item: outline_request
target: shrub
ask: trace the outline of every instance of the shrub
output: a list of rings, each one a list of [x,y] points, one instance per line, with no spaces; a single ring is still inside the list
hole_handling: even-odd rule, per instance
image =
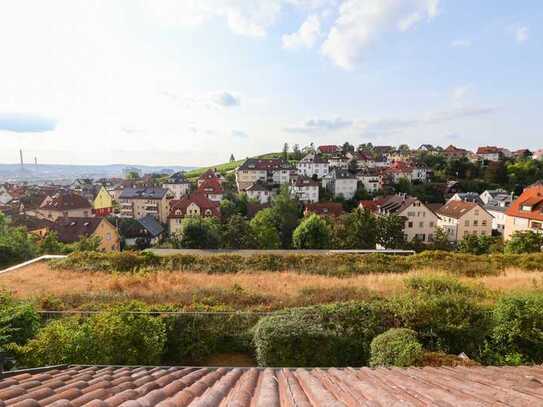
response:
[[[498,299],[493,311],[494,326],[492,332],[489,348],[489,361],[500,364],[543,363],[543,294],[524,294],[505,297]]]
[[[473,296],[482,295],[482,290],[475,289],[463,284],[453,277],[447,276],[426,276],[420,277],[412,277],[406,280],[406,286],[420,293],[423,293],[429,295],[441,295],[456,294]]]
[[[304,367],[317,366],[362,366],[367,364],[369,357],[369,349],[371,338],[383,331],[382,320],[378,303],[348,303],[344,304],[324,305],[294,309],[263,318],[257,324],[254,330],[254,341],[256,354],[259,365],[264,366]]]
[[[463,352],[473,358],[481,358],[483,339],[489,334],[491,321],[489,313],[486,308],[468,296],[457,294],[428,295],[420,293],[415,295],[406,295],[388,300],[388,305],[392,318],[392,325],[396,327],[403,327],[411,329],[417,332],[418,336],[426,349],[456,354]]]
[[[52,321],[39,330],[35,337],[22,346],[14,345],[10,348],[16,355],[18,362],[27,367],[69,363],[100,364],[154,365],[159,363],[163,351],[166,338],[165,333],[165,325],[161,319],[150,315],[136,313],[146,311],[142,306],[134,303],[117,307],[88,318],[66,318]]]
[[[13,342],[20,345],[24,343],[35,335],[40,325],[40,319],[34,307],[30,303],[16,301],[6,294],[0,295],[0,331],[3,331],[3,340],[0,340],[0,347],[5,344]]]
[[[516,231],[511,237],[505,246],[505,252],[511,254],[519,254],[526,253],[541,252],[541,248],[543,247],[543,235],[540,234],[533,231]]]
[[[389,366],[406,367],[415,365],[421,362],[423,355],[423,349],[417,338],[417,333],[409,329],[401,328],[393,328],[375,337],[371,343],[371,353],[370,366]]]

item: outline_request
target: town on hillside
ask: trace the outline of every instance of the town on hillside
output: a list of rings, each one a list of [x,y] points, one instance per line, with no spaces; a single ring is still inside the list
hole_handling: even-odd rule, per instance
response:
[[[0,185],[0,210],[11,226],[24,228],[41,240],[53,233],[61,244],[68,245],[93,238],[97,249],[105,252],[153,247],[194,248],[413,248],[423,249],[438,242],[454,246],[469,237],[497,237],[507,241],[517,231],[543,232],[543,150],[531,151],[524,149],[513,151],[497,146],[481,146],[474,152],[451,145],[445,148],[425,144],[413,149],[408,146],[375,146],[370,143],[355,146],[346,143],[339,145],[283,146],[283,151],[236,162],[232,154],[231,164],[186,172],[142,174],[137,168],[126,168],[123,178],[77,179],[68,184],[13,182]],[[314,215],[337,227],[343,217],[357,210],[377,220],[397,219],[395,228],[381,227],[381,235],[360,245],[343,243],[331,238],[319,243],[293,243],[293,231],[303,220]],[[188,231],[197,219],[201,228],[222,225],[222,229],[210,238],[189,239]],[[270,221],[273,207],[288,204],[297,212],[289,225],[277,225],[290,215],[282,211],[280,221]],[[267,221],[277,226],[275,233],[264,228]],[[291,234],[285,238],[285,228]]]

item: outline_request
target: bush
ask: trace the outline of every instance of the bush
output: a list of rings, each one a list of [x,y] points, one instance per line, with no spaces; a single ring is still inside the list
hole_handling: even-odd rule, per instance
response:
[[[166,338],[165,333],[165,325],[160,318],[144,314],[132,313],[146,311],[142,306],[135,304],[130,304],[124,306],[116,307],[88,318],[66,318],[52,321],[39,330],[35,337],[23,345],[12,345],[10,348],[15,354],[19,363],[27,367],[72,363],[80,364],[141,365],[154,365],[159,363],[163,351]]]
[[[383,331],[383,324],[378,303],[348,303],[344,304],[325,305],[303,308],[293,309],[263,318],[258,322],[254,330],[254,339],[257,361],[262,366],[304,367],[321,366],[364,366],[368,363],[370,343],[373,337]]]
[[[409,328],[417,332],[419,338],[426,349],[456,354],[464,352],[469,356],[476,359],[480,358],[483,350],[483,339],[488,335],[491,325],[491,320],[488,310],[469,296],[458,294],[444,294],[430,295],[422,293],[407,295],[390,299],[388,305],[392,318],[392,326]]]
[[[401,328],[393,328],[375,337],[371,343],[371,353],[370,366],[389,366],[406,367],[419,364],[423,356],[423,349],[417,338],[417,333],[409,329]]]
[[[494,325],[489,346],[489,362],[501,364],[543,363],[543,294],[524,294],[499,298],[493,310]]]
[[[510,240],[506,243],[505,248],[505,252],[509,254],[518,254],[540,252],[543,246],[543,235],[539,233],[532,231],[517,231],[511,236]]]
[[[406,286],[420,293],[423,293],[429,295],[443,295],[456,294],[474,296],[482,295],[483,293],[482,289],[479,290],[463,284],[453,277],[447,276],[425,276],[423,277],[412,277],[406,280]]]
[[[23,344],[35,335],[40,325],[40,318],[34,307],[30,303],[16,301],[6,294],[0,295],[0,332],[3,332],[3,339],[0,339],[0,346],[10,343]]]

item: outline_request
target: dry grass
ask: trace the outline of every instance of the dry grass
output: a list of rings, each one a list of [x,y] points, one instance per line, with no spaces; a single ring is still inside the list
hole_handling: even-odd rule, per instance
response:
[[[250,309],[267,310],[311,304],[362,299],[374,296],[388,296],[402,292],[405,279],[417,275],[437,274],[428,269],[404,274],[372,274],[341,278],[283,272],[274,273],[260,272],[229,274],[209,274],[185,272],[156,272],[144,274],[115,274],[96,272],[92,273],[52,270],[43,262],[17,271],[0,275],[0,288],[12,292],[16,297],[36,299],[45,308],[54,308],[61,303],[67,308],[78,307],[91,303],[107,303],[136,299],[151,304],[176,304],[191,307],[226,307],[230,309]],[[509,269],[503,275],[473,278],[464,277],[459,279],[469,284],[479,284],[488,289],[501,292],[538,290],[543,286],[543,274],[515,269]]]

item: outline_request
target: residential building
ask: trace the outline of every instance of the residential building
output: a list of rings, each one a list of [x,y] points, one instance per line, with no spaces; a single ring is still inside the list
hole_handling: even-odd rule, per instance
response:
[[[478,193],[474,192],[457,192],[447,201],[458,201],[471,202],[476,203],[482,206],[484,205],[484,201],[483,201]]]
[[[342,154],[337,154],[339,155],[334,155],[328,158],[329,168],[332,169],[332,168],[337,169],[348,169],[350,160],[349,158]]]
[[[340,216],[345,212],[341,203],[333,202],[320,202],[318,203],[309,203],[305,205],[304,210],[304,216],[307,216],[311,214],[316,214],[320,216],[325,216],[336,217]]]
[[[84,197],[91,202],[93,200],[97,191],[98,186],[94,184],[93,180],[89,178],[78,178],[72,182],[69,187],[70,190],[75,192]]]
[[[320,156],[313,153],[309,153],[297,164],[298,174],[310,177],[316,176],[317,178],[321,178],[327,175],[329,171],[329,163],[327,159],[325,159]]]
[[[40,238],[44,238],[51,228],[52,222],[50,220],[24,214],[12,214],[9,219],[10,226],[17,227],[21,227],[25,228],[27,232],[32,234]]]
[[[459,200],[450,200],[438,210],[438,214],[439,218],[438,225],[446,231],[449,241],[456,242],[461,240],[469,235],[485,235],[490,236],[492,232],[492,215],[485,210],[482,206],[476,203]]]
[[[13,197],[9,192],[7,188],[3,185],[0,185],[0,204],[3,205],[8,204],[11,200],[12,202]]]
[[[189,194],[192,186],[191,182],[186,179],[183,172],[176,172],[169,177],[164,183],[162,187],[167,189],[173,194],[175,199],[180,199],[181,197]]]
[[[486,190],[482,193],[480,194],[480,198],[482,202],[486,205],[490,201],[501,195],[508,195],[509,197],[509,194],[506,190],[502,189],[497,189],[493,190]]]
[[[96,236],[100,238],[100,243],[99,250],[105,252],[120,251],[120,237],[117,230],[106,218],[88,217],[74,217],[68,218],[65,217],[61,218],[57,218],[49,228],[57,234],[59,241],[66,244],[74,243],[82,239]]]
[[[413,167],[409,164],[405,162],[401,161],[394,161],[389,167],[384,170],[384,172],[390,179],[396,185],[401,179],[405,179],[411,182],[412,181]]]
[[[458,148],[453,145],[449,145],[448,147],[443,150],[443,154],[449,158],[462,158],[468,156],[469,152],[470,151],[460,148]]]
[[[165,234],[165,230],[161,223],[152,215],[148,215],[140,219],[134,220],[140,227],[131,229],[129,235],[123,235],[126,247],[133,247],[138,246],[140,240],[144,242],[143,246],[148,247],[160,243]]]
[[[319,185],[318,181],[308,177],[302,176],[298,176],[292,179],[289,188],[290,195],[298,199],[302,202],[315,203],[319,201]]]
[[[376,198],[378,199],[366,200],[361,200],[359,203],[358,208],[363,210],[367,210],[375,214],[377,214],[379,210],[380,205],[384,204],[385,199],[383,198]]]
[[[82,196],[74,192],[68,191],[61,191],[51,196],[47,196],[43,201],[35,212],[36,216],[49,219],[53,221],[61,217],[88,217],[92,215],[92,206],[88,200]]]
[[[376,193],[382,189],[384,184],[383,176],[382,171],[380,171],[375,168],[367,168],[367,169],[360,171],[356,176],[359,182],[361,182],[365,190],[369,193]]]
[[[105,187],[101,186],[99,191],[94,200],[93,204],[94,214],[99,217],[104,217],[110,215],[113,211],[114,202],[112,197]]]
[[[438,216],[427,206],[418,199],[414,197],[407,196],[404,194],[396,194],[384,198],[377,206],[377,214],[382,215],[395,214],[405,219],[404,232],[406,240],[411,241],[415,239],[425,243],[433,241],[438,221]]]
[[[275,194],[275,190],[274,186],[261,181],[257,181],[245,189],[248,199],[259,202],[261,204],[266,204],[270,202],[272,198]]]
[[[513,195],[506,193],[497,194],[488,200],[486,202],[483,207],[493,216],[492,225],[492,229],[496,231],[501,234],[503,234],[505,230],[506,216],[505,214],[507,210],[511,205],[513,201]]]
[[[188,196],[184,196],[179,200],[172,200],[170,207],[170,212],[168,218],[168,222],[170,234],[175,234],[180,231],[182,219],[193,216],[210,217],[220,218],[220,207],[218,202],[210,200],[204,193],[196,192]]]
[[[224,190],[221,182],[219,178],[206,178],[201,181],[199,180],[198,188],[198,192],[205,194],[209,199],[213,201],[220,202],[223,198],[224,194]]]
[[[532,158],[533,154],[529,149],[520,149],[512,152],[512,156],[518,159],[521,159]]]
[[[329,189],[335,197],[342,197],[347,200],[352,199],[357,191],[358,182],[357,178],[348,171],[341,169],[334,169],[327,176],[323,178],[323,187]]]
[[[504,239],[507,240],[517,231],[533,231],[543,233],[543,180],[538,182],[524,189],[523,193],[515,200],[511,204],[505,213],[505,218]]]
[[[479,147],[476,152],[477,156],[482,159],[484,160],[491,161],[498,161],[502,158],[503,154],[500,148],[499,148],[495,146],[485,146],[483,147]]]
[[[169,203],[173,195],[168,189],[157,187],[147,187],[145,188],[124,188],[119,197],[120,213],[120,217],[128,217],[138,219],[142,218],[148,215],[152,215],[162,223],[166,223],[169,212]]]
[[[258,181],[270,184],[289,184],[291,177],[296,175],[296,168],[287,161],[280,159],[262,159],[248,158],[241,166],[236,169],[236,179],[238,190],[242,191]]]
[[[543,160],[543,149],[539,149],[534,152],[532,158],[535,160]]]
[[[224,181],[224,177],[214,168],[209,168],[209,169],[204,172],[204,173],[199,176],[197,183],[197,187],[200,187],[202,183],[207,182],[205,181],[213,180],[218,181],[221,185]]]
[[[333,145],[322,145],[317,147],[317,153],[324,154],[337,154],[342,152],[342,148],[341,146]]]

